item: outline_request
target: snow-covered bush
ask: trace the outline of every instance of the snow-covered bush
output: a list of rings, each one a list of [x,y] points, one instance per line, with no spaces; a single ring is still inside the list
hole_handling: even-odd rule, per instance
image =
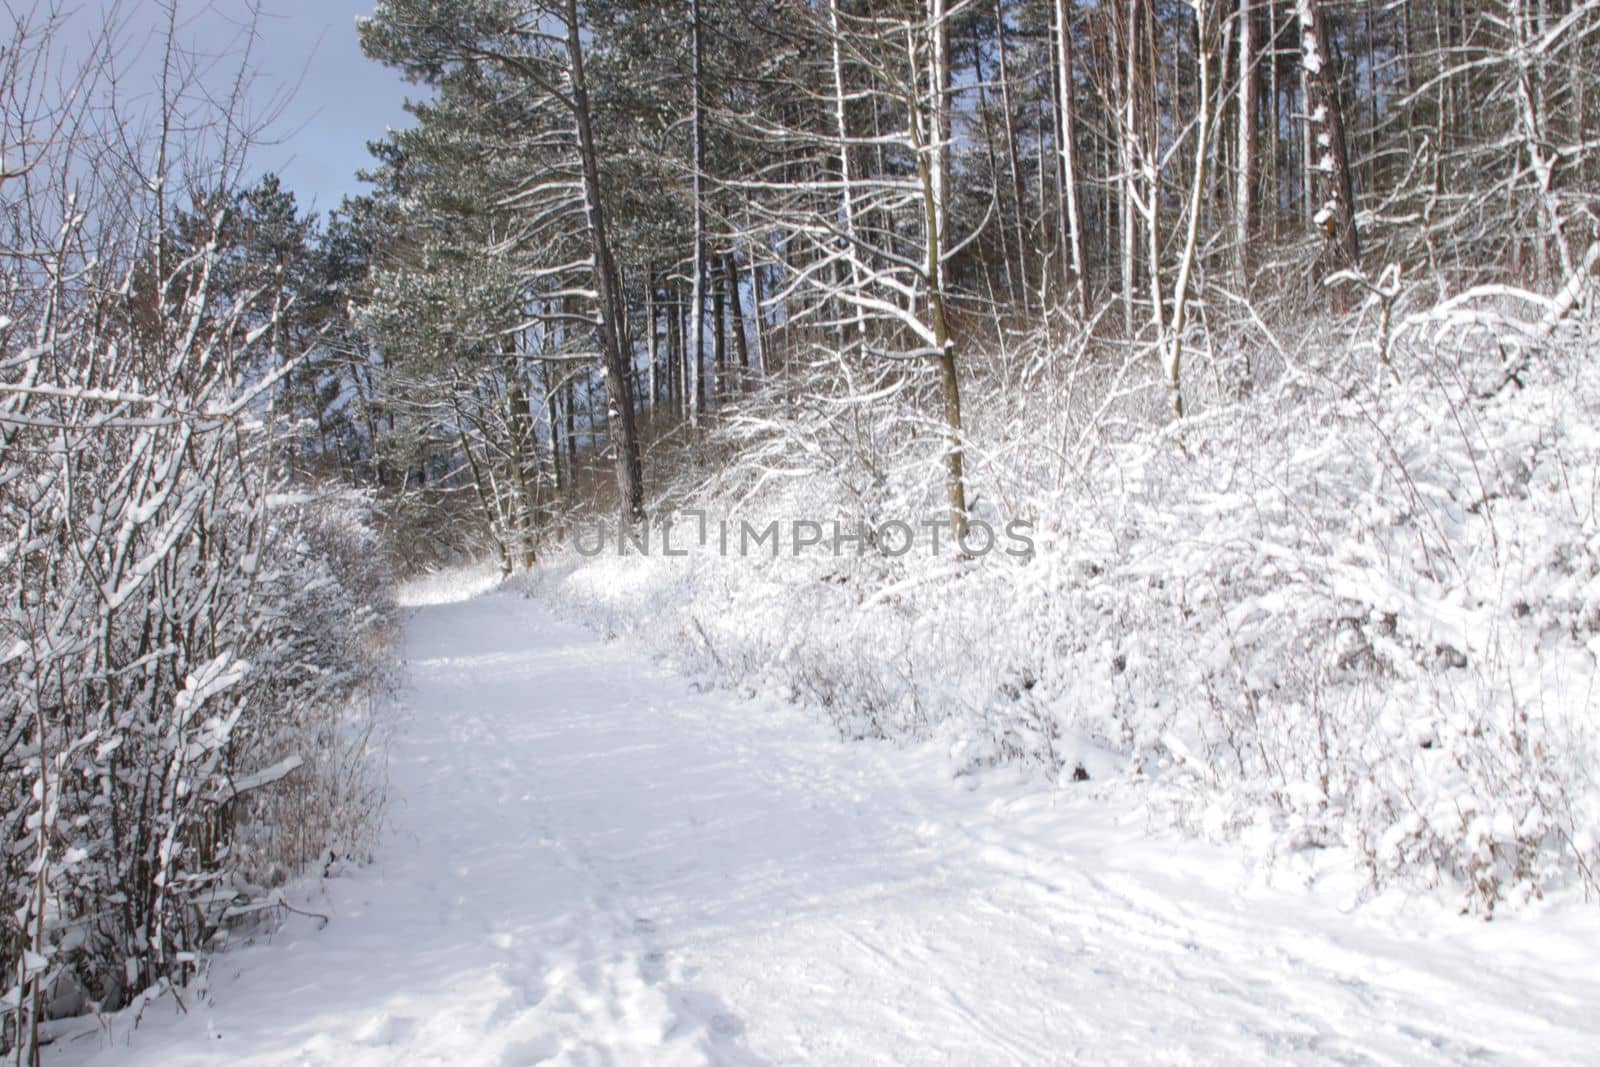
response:
[[[226,283],[224,225],[237,168],[234,115],[218,116],[214,128],[187,112],[188,143],[135,143],[127,118],[107,127],[96,59],[65,103],[50,98],[56,76],[0,78],[47,95],[9,100],[0,141],[7,167],[0,311],[0,894],[0,950],[6,1042],[24,1063],[36,1055],[39,1018],[96,1004],[109,1008],[184,977],[232,907],[330,849],[360,848],[369,832],[380,787],[372,708],[389,676],[387,582],[360,494],[316,491],[292,482],[283,461],[289,430],[273,419],[270,398],[296,357],[272,347],[282,301]],[[50,71],[51,38],[24,23],[2,61]]]
[[[392,582],[366,494],[343,488],[277,493],[266,500],[274,534],[257,578],[259,594],[246,638],[254,671],[243,685],[249,700],[265,711],[252,722],[253,761],[274,768],[293,768],[293,787],[242,791],[227,819],[233,831],[231,862],[250,894],[313,865],[367,859],[382,810],[391,689],[395,677],[397,637]]]
[[[1369,319],[1283,343],[1249,319],[1193,373],[1190,418],[1170,424],[1149,353],[1035,339],[972,366],[967,444],[974,516],[999,531],[1016,518],[1031,522],[1031,554],[832,550],[832,544],[741,554],[707,546],[680,557],[571,553],[539,581],[544,595],[607,628],[658,643],[736,685],[775,685],[824,710],[846,736],[940,738],[961,765],[1028,760],[1063,778],[1119,773],[1147,781],[1153,806],[1202,833],[1259,837],[1282,849],[1344,846],[1378,883],[1397,878],[1456,883],[1478,909],[1576,878],[1592,885],[1600,833],[1600,724],[1590,698],[1599,621],[1600,374],[1594,316],[1505,290]],[[941,514],[936,429],[922,422],[925,382],[892,369],[877,383],[820,365],[734,415],[717,433],[736,458],[703,483],[682,482],[658,507],[704,509],[711,523],[913,523]],[[1242,396],[1220,383],[1249,381]]]

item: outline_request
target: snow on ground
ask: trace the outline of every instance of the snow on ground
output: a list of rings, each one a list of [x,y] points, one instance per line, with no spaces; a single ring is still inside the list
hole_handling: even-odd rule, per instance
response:
[[[300,906],[332,917],[325,929],[299,917],[271,938],[213,961],[208,997],[155,1003],[131,1035],[126,1017],[70,1029],[49,1058],[56,1065],[340,1064],[819,1065],[1015,1064],[1588,1062],[1600,1040],[1600,919],[1592,905],[1542,906],[1488,923],[1446,915],[1434,901],[1388,897],[1348,912],[1331,890],[1271,889],[1229,853],[1169,835],[1149,836],[1126,800],[1070,786],[1051,792],[1005,773],[952,779],[942,752],[838,741],[802,709],[702,692],[642,655],[553,619],[539,604],[471,582],[441,583],[419,602],[409,628],[411,712],[392,759],[391,832],[376,865],[305,894]]]

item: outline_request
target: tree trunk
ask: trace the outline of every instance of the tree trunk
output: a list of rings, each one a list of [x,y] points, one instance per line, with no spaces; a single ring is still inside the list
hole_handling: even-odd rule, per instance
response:
[[[1024,211],[1025,200],[1018,145],[1018,137],[1010,90],[1010,80],[1006,25],[1003,0],[996,0],[996,28],[1002,108],[1004,112],[1004,130],[1013,204],[1012,224],[1017,255],[1012,288],[1021,298],[1024,314],[1031,308],[1029,275],[1028,274]]]
[[[1071,34],[1072,0],[1056,0],[1054,7],[1056,24],[1058,148],[1064,193],[1063,216],[1063,236],[1067,251],[1067,261],[1072,274],[1071,285],[1076,295],[1076,311],[1080,317],[1088,313],[1089,291],[1082,237],[1082,225],[1078,199],[1075,147],[1076,127],[1074,100],[1073,52]]]
[[[680,420],[686,417],[685,380],[686,367],[683,320],[684,309],[680,283],[674,279],[668,282],[667,290],[668,298],[666,311],[667,321],[669,396],[669,405],[675,416]]]
[[[1282,117],[1279,74],[1278,0],[1270,0],[1267,4],[1268,38],[1270,48],[1267,55],[1270,107],[1269,119],[1271,135],[1270,150],[1268,154],[1268,187],[1271,191],[1272,207],[1270,214],[1273,238],[1277,238],[1281,233],[1282,201],[1285,186],[1284,169],[1280,161],[1280,152],[1283,146],[1281,124]]]
[[[691,104],[693,249],[692,253],[691,318],[687,348],[689,377],[689,417],[691,433],[697,432],[706,398],[703,377],[705,251],[704,178],[704,123],[702,93],[702,67],[703,51],[700,0],[689,0],[691,41],[692,98]]]
[[[656,326],[656,271],[654,267],[649,267],[646,276],[645,312],[646,347],[647,351],[647,406],[654,415],[658,397],[658,365],[659,347]]]
[[[564,498],[569,490],[569,481],[563,468],[563,457],[559,427],[559,417],[558,392],[547,384],[545,398],[551,463],[555,492],[558,497]],[[549,376],[547,371],[546,378],[547,383]]]
[[[576,429],[576,384],[574,379],[569,377],[564,386],[564,398],[565,430],[568,462],[569,480],[575,487],[577,480],[578,459],[578,437]]]
[[[731,306],[732,321],[731,326],[735,349],[737,371],[741,379],[748,375],[751,369],[749,345],[746,334],[746,325],[740,288],[740,279],[734,252],[730,250],[725,255],[723,267]]]
[[[623,517],[633,522],[643,518],[643,481],[629,377],[632,352],[625,339],[626,306],[607,232],[595,140],[591,121],[576,0],[566,0],[566,43],[570,68],[570,94],[578,135],[593,275],[599,304],[598,325],[612,436],[615,441],[616,475]]]
[[[856,215],[855,184],[850,147],[850,140],[839,12],[839,0],[829,0],[829,22],[833,87],[833,104],[835,133],[837,138],[841,186],[841,203],[845,233],[850,244],[847,252],[849,261],[849,284],[859,293],[863,285]],[[854,319],[856,341],[865,339],[865,319],[857,307]]]
[[[1316,208],[1311,221],[1327,238],[1324,276],[1342,270],[1353,270],[1359,266],[1359,246],[1353,207],[1353,189],[1337,82],[1328,47],[1328,38],[1319,0],[1296,0],[1301,32],[1301,55],[1308,96],[1307,142],[1313,154],[1310,179],[1314,179]],[[1348,297],[1336,291],[1335,304],[1343,311]]]
[[[936,359],[941,383],[946,435],[946,480],[951,529],[958,539],[965,536],[967,524],[961,408],[954,342],[949,331],[945,303],[944,249],[948,201],[948,30],[944,0],[929,0],[931,39],[929,43],[929,95],[925,125],[933,144],[916,144],[922,186],[927,254],[926,265],[930,319],[937,349]],[[910,123],[914,138],[920,139],[921,116],[912,114]]]
[[[1254,0],[1239,0],[1237,148],[1235,211],[1235,239],[1236,259],[1241,287],[1248,287],[1251,274],[1250,239],[1254,207],[1256,137],[1256,102],[1258,78],[1254,24]]]
[[[1517,80],[1518,118],[1531,169],[1537,184],[1539,204],[1547,232],[1545,241],[1536,243],[1540,284],[1546,284],[1551,271],[1549,247],[1553,242],[1561,277],[1570,277],[1576,269],[1573,253],[1567,238],[1562,210],[1554,190],[1555,160],[1550,152],[1550,139],[1545,120],[1545,101],[1540,70],[1535,65],[1535,54],[1532,46],[1539,32],[1536,24],[1537,14],[1527,10],[1527,0],[1513,0],[1510,13],[1516,45],[1514,52]]]
[[[1166,363],[1169,395],[1175,417],[1182,418],[1185,411],[1181,380],[1183,345],[1188,294],[1196,257],[1205,184],[1211,109],[1210,90],[1211,29],[1205,5],[1196,8],[1199,113],[1197,122],[1195,154],[1184,246],[1173,294],[1173,314]]]
[[[725,287],[728,281],[721,271],[713,286],[712,306],[713,318],[713,363],[714,371],[712,393],[718,406],[727,390],[727,339]]]
[[[525,382],[514,376],[506,396],[509,449],[508,463],[511,469],[511,479],[516,497],[517,560],[526,571],[535,565],[536,513],[539,481],[535,447],[534,414],[530,393]]]
[[[763,278],[761,267],[752,252],[751,259],[751,277],[753,312],[756,346],[755,354],[762,377],[766,378],[772,370],[769,341],[765,325],[764,309],[765,301]]]
[[[982,135],[992,200],[1001,220],[997,230],[1000,247],[1001,266],[1014,291],[1015,273],[1009,247],[1009,232],[1005,222],[1004,197],[1001,192],[1003,183],[999,161],[995,149],[994,124],[984,68],[984,52],[982,38],[975,34],[971,39],[971,55],[978,98],[977,113],[981,119]],[[993,273],[984,249],[980,247],[979,254],[982,261],[982,274],[989,283],[991,294]],[[997,305],[991,309],[998,329],[1000,322],[1000,309]]]
[[[1125,334],[1131,338],[1134,332],[1134,304],[1137,279],[1135,222],[1137,189],[1135,141],[1136,137],[1137,38],[1135,25],[1138,0],[1129,0],[1122,13],[1124,57],[1119,65],[1121,86],[1120,118],[1116,141],[1121,203],[1119,218],[1121,298]]]

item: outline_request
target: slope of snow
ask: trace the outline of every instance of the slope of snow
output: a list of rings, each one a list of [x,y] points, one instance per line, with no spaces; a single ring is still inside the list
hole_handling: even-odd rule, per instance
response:
[[[375,866],[297,897],[298,907],[331,916],[326,928],[298,916],[272,938],[215,959],[206,995],[151,1004],[133,1033],[127,1016],[68,1026],[49,1056],[56,1065],[384,1064],[847,1065],[1118,1063],[1581,1063],[1600,1042],[1600,917],[1575,903],[1528,909],[1490,924],[1446,915],[1434,901],[1387,896],[1347,914],[1324,878],[1316,895],[1264,885],[1229,853],[1169,835],[1151,837],[1116,794],[1095,798],[1084,786],[1048,791],[1001,773],[951,779],[943,752],[839,741],[804,712],[773,701],[703,694],[646,657],[557,621],[536,603],[502,591],[453,601],[442,584],[410,620],[411,710],[392,757],[391,832]]]

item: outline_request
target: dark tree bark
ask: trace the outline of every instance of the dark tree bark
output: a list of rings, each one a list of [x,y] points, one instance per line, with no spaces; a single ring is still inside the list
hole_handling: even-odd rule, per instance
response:
[[[1241,281],[1247,285],[1251,274],[1250,241],[1254,214],[1257,92],[1260,77],[1256,57],[1254,0],[1239,0],[1237,130],[1236,146],[1237,156],[1235,210],[1235,240],[1237,264]]]
[[[718,402],[727,391],[727,337],[725,289],[729,280],[724,274],[713,288],[713,360],[714,370],[713,393]]]
[[[1332,62],[1325,17],[1319,0],[1296,0],[1301,32],[1301,58],[1306,78],[1308,114],[1307,127],[1314,204],[1312,222],[1327,237],[1323,277],[1342,270],[1355,270],[1359,265],[1359,243],[1354,213],[1354,194],[1336,73]],[[1349,296],[1336,289],[1334,298],[1341,311]]]
[[[732,321],[731,325],[735,348],[737,367],[741,375],[747,375],[753,369],[750,359],[750,351],[746,333],[746,325],[736,259],[733,252],[729,251],[724,258],[724,273],[727,280],[728,294],[731,304]]]
[[[603,203],[598,158],[586,81],[577,0],[568,0],[565,9],[571,100],[578,137],[594,278],[599,305],[597,318],[607,399],[609,432],[615,440],[616,474],[621,508],[625,517],[633,522],[643,518],[643,479],[630,383],[631,348],[625,335],[626,302],[609,240]]]

